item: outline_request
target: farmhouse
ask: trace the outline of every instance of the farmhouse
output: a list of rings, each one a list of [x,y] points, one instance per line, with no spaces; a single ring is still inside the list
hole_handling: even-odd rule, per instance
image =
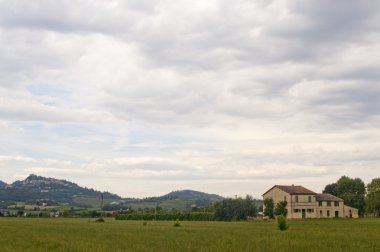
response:
[[[330,194],[318,194],[302,186],[296,185],[287,186],[283,185],[275,185],[263,194],[263,199],[272,198],[275,206],[282,201],[287,201],[287,212],[288,210],[287,218],[290,219],[319,218],[342,218],[346,217],[353,218],[358,218],[358,209],[344,205],[344,200]]]
[[[0,209],[0,216],[4,216],[5,217],[9,215],[9,211],[7,210]]]

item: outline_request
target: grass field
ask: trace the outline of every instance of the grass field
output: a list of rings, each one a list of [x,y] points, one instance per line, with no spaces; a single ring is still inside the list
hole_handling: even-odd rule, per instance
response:
[[[12,218],[0,218],[0,251],[137,251],[287,251],[380,251],[380,219],[338,220],[317,220],[295,221],[291,222],[289,230],[285,231],[278,231],[275,222],[182,222],[180,227],[174,227],[172,222],[148,222],[145,227],[142,221],[117,221],[110,219],[106,219],[106,223],[96,223],[92,220],[86,219],[34,219]]]

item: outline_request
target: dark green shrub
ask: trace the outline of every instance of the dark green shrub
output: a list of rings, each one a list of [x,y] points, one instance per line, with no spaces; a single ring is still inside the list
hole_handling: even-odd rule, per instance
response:
[[[286,207],[287,206],[287,202],[285,201],[279,201],[281,202],[277,203],[275,208],[274,213],[276,216],[281,215],[285,216],[286,218],[287,214],[288,211]]]
[[[103,218],[99,218],[94,222],[99,223],[104,223],[105,221]]]
[[[143,223],[143,226],[147,226],[147,222],[145,220]]]
[[[177,219],[174,224],[174,227],[180,227],[181,225],[179,219]]]
[[[278,215],[277,218],[278,228],[282,231],[284,231],[288,229],[289,227],[289,226],[287,222],[286,217],[283,216],[285,215]]]
[[[275,218],[274,217],[274,202],[272,198],[266,198],[263,203],[264,205],[264,216],[267,216],[271,219]]]

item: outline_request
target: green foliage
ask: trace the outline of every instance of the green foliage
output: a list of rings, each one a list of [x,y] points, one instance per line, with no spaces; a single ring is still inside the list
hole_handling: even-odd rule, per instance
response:
[[[367,186],[367,192],[366,202],[367,210],[368,212],[377,214],[379,217],[380,213],[380,178],[374,178]]]
[[[179,220],[178,219],[174,222],[173,226],[176,227],[180,227],[181,225]]]
[[[326,193],[331,194],[337,196],[338,192],[337,191],[337,183],[334,183],[326,185],[324,191],[323,189],[323,193]]]
[[[324,192],[332,194],[344,200],[344,204],[358,209],[361,216],[364,213],[365,209],[365,195],[366,191],[364,182],[359,178],[352,179],[346,176],[342,176],[337,182],[326,186]]]
[[[277,203],[275,208],[274,213],[276,216],[281,215],[282,215],[286,217],[288,212],[287,207],[286,209],[287,203],[286,201],[279,201],[281,202]]]
[[[147,222],[145,220],[143,223],[143,226],[147,226]]]
[[[247,195],[245,199],[240,198],[234,199],[226,199],[220,202],[215,205],[215,219],[222,221],[234,221],[247,220],[248,217],[252,217],[257,216],[257,208],[254,201],[251,196]]]
[[[281,214],[282,215],[277,215],[277,220],[278,228],[282,231],[284,231],[288,229],[289,227],[289,225],[288,224],[285,216]]]
[[[94,222],[99,223],[105,223],[105,222],[104,218],[99,218]]]
[[[266,198],[263,203],[264,205],[264,216],[267,216],[272,219],[274,218],[274,203],[272,198]]]

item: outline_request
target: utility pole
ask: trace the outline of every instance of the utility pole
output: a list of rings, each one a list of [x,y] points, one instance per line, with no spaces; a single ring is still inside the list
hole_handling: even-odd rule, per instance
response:
[[[101,193],[100,198],[101,202],[100,207],[102,211],[104,199],[103,193]]]
[[[155,210],[155,222],[157,219],[157,203],[156,201]]]

